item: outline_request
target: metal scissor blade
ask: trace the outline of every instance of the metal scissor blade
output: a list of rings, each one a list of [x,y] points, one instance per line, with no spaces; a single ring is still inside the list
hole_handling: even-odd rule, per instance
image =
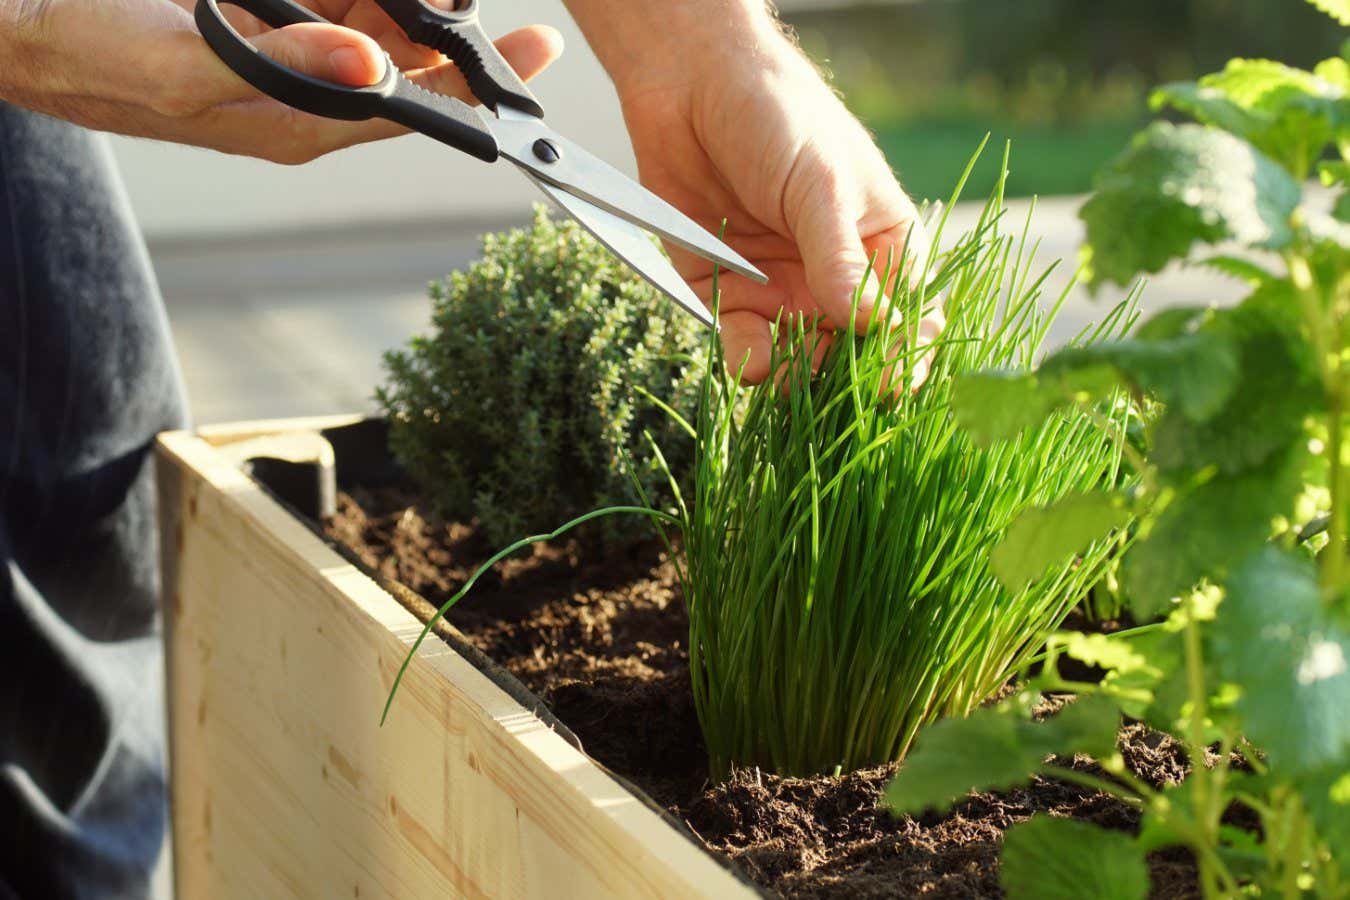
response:
[[[534,176],[528,168],[522,167],[522,171],[555,203],[580,224],[611,252],[646,280],[706,325],[716,328],[716,324],[710,312],[648,235],[635,225]]]
[[[599,208],[732,271],[764,284],[768,278],[748,261],[685,215],[633,180],[548,127],[541,119],[499,103],[496,120],[490,124],[501,153],[537,181],[545,182],[588,202],[592,209]],[[538,156],[535,149],[540,140],[548,142],[557,153],[556,161],[548,162]]]

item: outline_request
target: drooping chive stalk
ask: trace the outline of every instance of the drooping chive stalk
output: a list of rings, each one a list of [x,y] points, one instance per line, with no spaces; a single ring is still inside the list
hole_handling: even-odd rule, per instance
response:
[[[1065,413],[1016,441],[977,449],[953,420],[948,404],[953,374],[990,368],[1029,369],[1062,298],[1044,315],[1036,305],[1047,271],[1036,275],[1033,246],[1000,230],[1001,184],[975,230],[923,264],[930,277],[921,289],[902,277],[889,303],[908,325],[892,331],[874,327],[864,338],[837,338],[814,376],[809,366],[818,333],[802,320],[780,322],[780,347],[771,367],[781,378],[745,391],[713,353],[694,426],[697,433],[696,494],[680,509],[686,561],[681,574],[689,617],[692,684],[714,776],[722,777],[734,766],[756,765],[792,775],[847,770],[903,758],[919,728],[942,716],[966,714],[997,692],[1102,574],[1112,548],[1106,540],[1014,595],[990,571],[989,552],[1020,511],[1116,480],[1121,465],[1120,448],[1101,427],[1124,425],[1125,406],[1099,414]],[[917,321],[944,294],[947,324],[926,383],[917,391],[893,389],[909,382],[919,359]],[[1119,306],[1084,341],[1119,335],[1128,325],[1129,311]]]

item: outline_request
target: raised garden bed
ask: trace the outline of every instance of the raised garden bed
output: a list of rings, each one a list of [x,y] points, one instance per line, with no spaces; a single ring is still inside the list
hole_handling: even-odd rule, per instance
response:
[[[408,670],[395,712],[381,729],[379,709],[420,623],[393,596],[341,556],[240,469],[238,446],[259,439],[343,425],[341,421],[250,424],[162,436],[158,446],[164,543],[174,858],[178,897],[238,896],[753,897],[752,890],[460,654],[437,642],[426,643]],[[258,447],[265,456],[285,451]]]
[[[893,768],[810,779],[781,779],[750,770],[712,787],[687,679],[686,625],[671,567],[655,543],[610,559],[594,559],[574,543],[554,543],[510,562],[451,613],[450,625],[419,651],[384,729],[377,724],[386,691],[422,620],[493,550],[467,525],[440,521],[400,485],[384,457],[379,427],[329,420],[256,424],[168,435],[161,440],[161,484],[164,494],[176,871],[180,895],[511,896],[752,896],[747,877],[768,890],[794,896],[997,896],[997,853],[1003,830],[1041,811],[1131,830],[1138,816],[1119,800],[1046,780],[1003,795],[977,795],[948,816],[894,817],[877,804]],[[1158,785],[1184,775],[1185,758],[1169,740],[1137,727],[1121,732],[1121,747],[1137,774]],[[1160,896],[1188,896],[1195,878],[1187,855],[1154,855],[1151,874]],[[239,468],[255,457],[253,472],[292,504],[290,510]],[[311,517],[332,510],[324,544]]]

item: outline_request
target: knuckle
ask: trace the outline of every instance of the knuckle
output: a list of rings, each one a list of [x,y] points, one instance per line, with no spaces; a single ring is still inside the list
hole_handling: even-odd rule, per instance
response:
[[[826,280],[840,285],[849,290],[856,286],[867,266],[867,259],[859,252],[851,248],[839,247],[824,251],[818,259],[819,270]]]

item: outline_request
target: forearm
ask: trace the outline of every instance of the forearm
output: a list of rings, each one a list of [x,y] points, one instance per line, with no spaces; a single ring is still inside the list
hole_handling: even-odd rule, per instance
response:
[[[800,58],[797,50],[784,34],[767,0],[563,0],[622,95],[647,83],[669,83],[674,79],[708,76],[707,66],[723,67],[748,63],[763,69]]]

